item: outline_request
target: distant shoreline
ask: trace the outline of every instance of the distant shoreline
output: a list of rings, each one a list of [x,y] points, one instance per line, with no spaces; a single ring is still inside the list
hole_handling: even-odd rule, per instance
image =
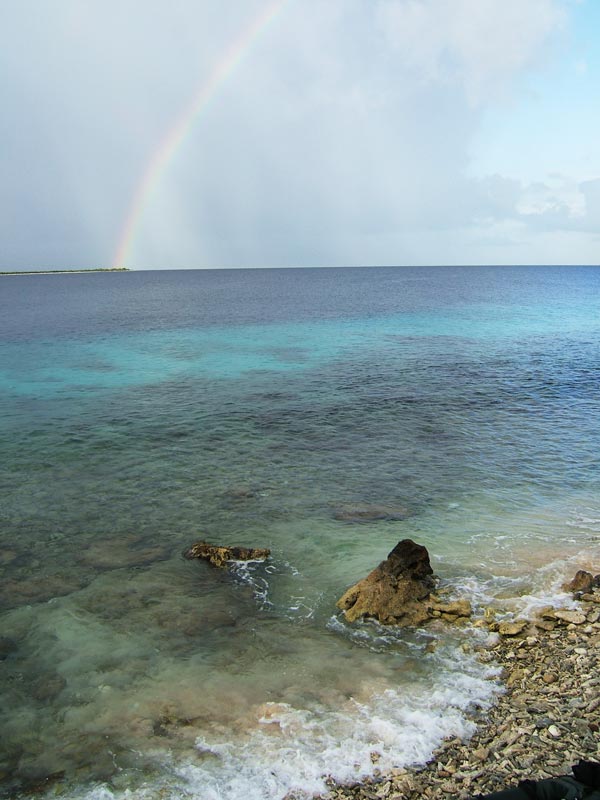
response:
[[[123,267],[117,268],[96,268],[72,270],[42,270],[36,271],[32,270],[26,271],[0,271],[0,276],[19,275],[36,275],[69,274],[95,273],[102,272],[126,272],[131,271],[127,268]]]

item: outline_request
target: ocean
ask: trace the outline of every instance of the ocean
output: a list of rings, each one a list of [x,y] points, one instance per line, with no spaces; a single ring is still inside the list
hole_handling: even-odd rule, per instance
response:
[[[24,797],[31,789],[70,800],[193,799],[200,800],[295,800],[325,790],[327,780],[352,781],[394,767],[425,763],[444,737],[467,737],[501,688],[494,665],[480,663],[473,650],[486,639],[478,628],[431,625],[420,630],[394,629],[367,622],[348,624],[336,607],[336,600],[405,537],[426,546],[443,592],[472,600],[476,619],[491,605],[504,617],[527,615],[550,602],[569,604],[561,586],[579,567],[600,571],[600,267],[422,267],[261,270],[206,270],[0,276],[0,700],[1,706],[0,797]],[[272,549],[271,559],[218,570],[181,553],[197,540]],[[408,508],[406,518],[340,519],[349,510],[377,506]]]

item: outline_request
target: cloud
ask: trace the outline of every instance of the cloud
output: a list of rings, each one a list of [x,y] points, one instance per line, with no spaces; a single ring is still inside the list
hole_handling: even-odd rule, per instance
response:
[[[568,5],[562,0],[380,0],[291,0],[254,43],[193,125],[148,199],[131,249],[132,267],[388,263],[461,260],[461,243],[468,249],[479,232],[484,239],[493,227],[499,242],[507,224],[514,238],[545,225],[591,224],[600,212],[595,182],[568,189],[556,182],[537,187],[500,176],[468,177],[469,151],[485,108],[516,93],[522,76],[551,58],[568,22]],[[195,0],[88,0],[63,0],[59,5],[23,0],[0,9],[0,88],[6,125],[0,135],[3,181],[0,185],[0,231],[11,266],[54,263],[107,264],[111,261],[137,186],[180,115],[229,47],[265,7],[265,0],[240,0],[224,14],[220,4]]]
[[[460,86],[472,105],[480,105],[509,91],[512,80],[525,69],[535,64],[543,54],[548,39],[566,26],[566,10],[552,0],[503,0],[502,4],[494,0],[388,0],[378,5],[379,23],[396,55],[417,81]]]

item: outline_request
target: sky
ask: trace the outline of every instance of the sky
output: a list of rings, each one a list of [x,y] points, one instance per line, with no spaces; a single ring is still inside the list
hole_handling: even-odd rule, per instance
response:
[[[125,266],[134,269],[457,264],[600,264],[600,0],[1,0],[0,17],[0,271]]]

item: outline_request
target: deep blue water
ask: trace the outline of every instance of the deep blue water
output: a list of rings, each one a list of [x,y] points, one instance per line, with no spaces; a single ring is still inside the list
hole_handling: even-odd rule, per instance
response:
[[[386,763],[426,759],[445,720],[488,693],[474,665],[458,662],[452,635],[434,658],[423,656],[419,635],[381,640],[368,629],[351,630],[336,616],[335,599],[407,535],[427,545],[440,578],[453,590],[468,588],[476,602],[505,601],[507,614],[555,594],[567,571],[598,556],[600,269],[590,267],[334,269],[185,271],[8,276],[0,278],[0,497],[0,617],[10,649],[0,674],[8,714],[6,751],[0,766],[7,792],[15,793],[50,773],[62,771],[65,797],[92,791],[90,781],[101,781],[108,798],[145,779],[151,795],[163,779],[179,793],[182,783],[197,797],[235,797],[260,783],[259,797],[279,797],[294,786],[318,787],[325,751],[343,779],[378,746]],[[265,702],[289,718],[287,725],[317,726],[326,738],[313,747],[296,731],[302,766],[276,769],[272,784],[262,786],[260,719]],[[213,541],[272,547],[273,565],[226,577],[181,559],[181,550],[201,536]],[[415,753],[409,751],[416,732],[398,721],[407,715],[401,691],[381,705],[380,697],[399,683],[416,694],[445,679],[449,684]],[[368,503],[408,506],[408,520],[350,524],[334,519],[338,509]],[[355,708],[337,719],[340,698],[362,694],[362,705],[395,731],[387,745],[380,729],[359,735],[364,722]],[[337,740],[355,724],[357,734],[346,765]],[[199,739],[218,761],[198,765],[189,754]],[[154,752],[158,746],[186,772],[176,780]],[[259,765],[245,776],[231,748]],[[344,678],[331,665],[351,658],[354,666]],[[457,673],[471,675],[469,687],[457,688]],[[199,699],[198,680],[212,689]]]

